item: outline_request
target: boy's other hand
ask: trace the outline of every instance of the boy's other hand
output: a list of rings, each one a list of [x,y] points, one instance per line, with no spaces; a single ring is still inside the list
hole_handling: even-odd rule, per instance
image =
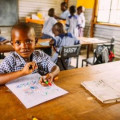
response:
[[[36,69],[38,68],[37,64],[34,62],[28,62],[30,63],[26,63],[26,64],[22,70],[23,74],[26,75],[27,75],[31,73]]]
[[[44,86],[48,86],[48,85],[52,84],[53,80],[53,76],[54,77],[52,73],[49,73],[45,76],[41,76],[40,80],[40,84]],[[48,84],[46,82],[47,80]]]

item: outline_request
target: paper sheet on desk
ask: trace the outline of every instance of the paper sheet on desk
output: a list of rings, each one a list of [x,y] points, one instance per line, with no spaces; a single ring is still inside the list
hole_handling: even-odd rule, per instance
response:
[[[44,87],[39,84],[39,79],[40,75],[38,74],[30,74],[32,75],[28,75],[17,79],[16,80],[6,84],[6,85],[19,99],[24,105],[26,108],[30,108],[34,106],[47,101],[60,96],[65,94],[68,93],[68,92],[62,89],[54,84],[51,85],[53,86]]]
[[[49,46],[49,41],[45,42],[40,43],[40,45],[45,46]]]

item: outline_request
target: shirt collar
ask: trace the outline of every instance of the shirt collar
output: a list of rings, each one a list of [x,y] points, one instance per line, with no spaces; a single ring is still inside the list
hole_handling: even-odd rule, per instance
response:
[[[76,20],[77,18],[77,16],[75,15],[72,16],[71,14],[69,17],[71,19],[73,16]]]

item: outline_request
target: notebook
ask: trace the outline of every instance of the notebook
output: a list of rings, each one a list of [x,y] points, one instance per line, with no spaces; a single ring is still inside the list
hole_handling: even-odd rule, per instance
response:
[[[98,80],[89,81],[85,81],[80,84],[86,88],[84,89],[86,89],[91,93],[99,100],[103,103],[112,103],[120,101],[120,77],[117,77],[117,78],[113,76],[108,75],[110,76],[106,78],[102,78]],[[115,78],[117,79],[114,79]]]
[[[36,73],[37,74],[26,75],[28,76],[21,77],[13,81],[6,84],[6,85],[18,98],[24,105],[26,108],[30,108],[37,105],[50,100],[63,95],[67,93],[69,93],[65,90],[64,90],[61,88],[57,86],[53,83],[52,86],[45,87],[43,86],[39,83],[40,75]]]

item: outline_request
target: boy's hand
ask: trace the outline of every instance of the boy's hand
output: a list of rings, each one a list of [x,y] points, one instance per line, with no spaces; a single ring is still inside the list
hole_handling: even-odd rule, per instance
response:
[[[34,62],[28,62],[30,63],[26,63],[26,64],[22,70],[23,74],[27,75],[28,74],[32,73],[34,70],[38,68],[36,63]]]
[[[52,84],[53,80],[53,75],[54,74],[50,73],[45,76],[41,76],[40,80],[40,84],[44,86],[47,86]]]

